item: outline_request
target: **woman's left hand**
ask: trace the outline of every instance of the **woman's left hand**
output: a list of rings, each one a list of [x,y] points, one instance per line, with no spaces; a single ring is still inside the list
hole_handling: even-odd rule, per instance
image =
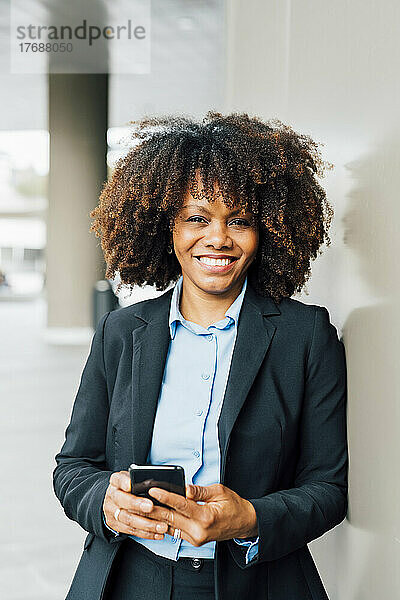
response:
[[[186,499],[182,496],[157,488],[150,488],[149,494],[164,504],[168,504],[168,508],[154,505],[149,508],[149,517],[167,523],[169,527],[167,533],[173,535],[175,529],[181,529],[181,537],[195,546],[200,546],[210,541],[220,541],[235,538],[245,538],[258,535],[257,519],[255,510],[252,504],[227,487],[221,484],[215,484],[208,486],[186,485]],[[197,504],[197,502],[204,502],[204,504]]]

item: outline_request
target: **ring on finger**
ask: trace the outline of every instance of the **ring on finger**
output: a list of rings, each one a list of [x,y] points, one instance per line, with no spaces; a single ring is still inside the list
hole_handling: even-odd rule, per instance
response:
[[[119,519],[119,515],[121,511],[120,507],[119,509],[118,507],[114,512],[114,517],[117,522]]]

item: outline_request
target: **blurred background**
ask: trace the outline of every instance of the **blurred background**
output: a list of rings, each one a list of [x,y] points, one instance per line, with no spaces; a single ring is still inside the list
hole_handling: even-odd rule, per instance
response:
[[[129,121],[149,114],[182,113],[201,118],[207,110],[242,111],[266,119],[275,117],[324,144],[324,157],[335,165],[322,182],[336,213],[330,231],[331,243],[315,263],[312,277],[298,300],[326,306],[345,344],[348,369],[349,511],[345,521],[309,545],[331,600],[392,600],[400,597],[400,530],[399,461],[400,455],[399,290],[400,78],[400,4],[395,0],[335,0],[159,0],[113,3],[112,15],[105,1],[68,2],[69,18],[125,22],[138,6],[147,25],[143,57],[131,56],[129,43],[109,51],[103,42],[78,57],[49,55],[48,64],[24,63],[16,53],[15,24],[46,18],[48,23],[60,23],[65,17],[62,2],[41,0],[0,1],[0,383],[2,419],[0,425],[2,482],[1,486],[0,589],[5,600],[63,600],[80,557],[85,531],[65,517],[51,486],[54,457],[61,447],[95,324],[103,312],[160,294],[151,287],[113,294],[117,282],[104,280],[105,266],[98,239],[90,231],[90,212],[97,203],[100,189],[116,161],[129,148]]]

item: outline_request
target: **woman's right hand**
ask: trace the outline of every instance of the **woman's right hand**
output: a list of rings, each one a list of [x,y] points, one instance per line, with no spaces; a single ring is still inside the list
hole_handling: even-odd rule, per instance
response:
[[[149,539],[155,539],[159,540],[164,538],[164,534],[168,528],[167,524],[150,518],[148,513],[152,511],[154,505],[151,500],[139,497],[131,494],[131,483],[128,471],[120,471],[112,473],[109,485],[106,491],[103,503],[103,510],[106,522],[108,526],[116,531],[127,534]],[[114,514],[117,508],[121,509],[116,521]]]

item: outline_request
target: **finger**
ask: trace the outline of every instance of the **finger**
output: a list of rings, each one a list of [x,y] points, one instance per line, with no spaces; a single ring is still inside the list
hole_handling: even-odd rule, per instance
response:
[[[116,531],[130,535],[137,535],[138,537],[142,537],[148,539],[155,539],[160,540],[164,538],[164,534],[156,533],[148,531],[143,530],[139,530],[132,528],[121,522],[117,521],[117,523],[111,524],[108,523],[110,527]]]
[[[180,537],[185,540],[196,546],[200,540],[206,539],[204,536],[204,515],[200,520],[196,520],[193,518],[188,518],[174,510],[163,507],[155,506],[152,516],[158,520],[168,524],[168,529],[166,533],[171,536],[174,536],[175,529],[180,529],[181,532]],[[205,507],[195,506],[203,511]],[[205,543],[203,540],[201,543]]]
[[[204,486],[189,484],[186,486],[187,492],[187,497],[196,502],[205,502],[214,500],[221,495],[221,490],[219,484],[213,484],[208,486]]]
[[[180,530],[179,539],[183,539],[193,544],[193,539],[189,531],[187,531],[178,526],[174,527],[175,526],[168,525],[167,531],[165,533],[170,536],[173,537],[177,529],[179,529]]]
[[[186,497],[189,499],[194,499],[195,493],[194,486],[190,484],[186,484],[185,488],[186,490]]]
[[[115,472],[111,474],[109,482],[115,487],[125,491],[126,492],[131,492],[131,483],[130,476],[128,471],[118,471],[120,472]]]
[[[115,511],[118,507],[109,502],[107,508],[104,512],[107,525],[113,529],[122,533],[131,534],[135,535],[135,531],[140,530],[153,535],[157,534],[157,536],[161,535],[161,537],[155,537],[155,539],[162,539],[167,530],[167,524],[160,522],[156,523],[155,521],[134,515],[124,510],[120,510],[118,517],[118,519],[115,519]],[[137,520],[130,519],[129,517],[135,517]]]
[[[164,535],[160,534],[154,534],[147,531],[141,530],[132,530],[132,535],[147,539],[153,539],[160,540],[164,538]]]
[[[122,509],[118,517],[118,521],[124,524],[133,529],[155,533],[166,533],[168,528],[167,523],[150,519],[134,514],[128,512]]]
[[[121,508],[140,514],[147,514],[151,512],[154,506],[153,502],[149,499],[140,497],[124,491],[110,484],[108,492],[108,496],[115,505]]]
[[[165,507],[154,506],[151,517],[158,522],[163,522],[169,525],[172,531],[177,527],[183,531],[189,531],[191,522],[194,522],[193,519],[186,517],[173,509]]]
[[[194,546],[198,545],[197,539],[196,541],[194,533],[191,529],[187,530],[182,530],[181,528],[180,533],[180,538],[185,540],[187,541]],[[175,532],[175,528],[170,526],[168,528],[167,534],[173,537]]]
[[[186,531],[181,529],[179,539],[182,539],[189,542],[193,545],[193,539],[191,535]],[[172,537],[174,536],[175,530],[176,528],[169,526],[167,531],[166,534]]]
[[[149,489],[149,495],[177,511],[183,515],[189,517],[193,516],[193,510],[196,510],[196,506],[193,502],[190,506],[188,499],[181,495],[166,491],[160,488],[153,487]]]

